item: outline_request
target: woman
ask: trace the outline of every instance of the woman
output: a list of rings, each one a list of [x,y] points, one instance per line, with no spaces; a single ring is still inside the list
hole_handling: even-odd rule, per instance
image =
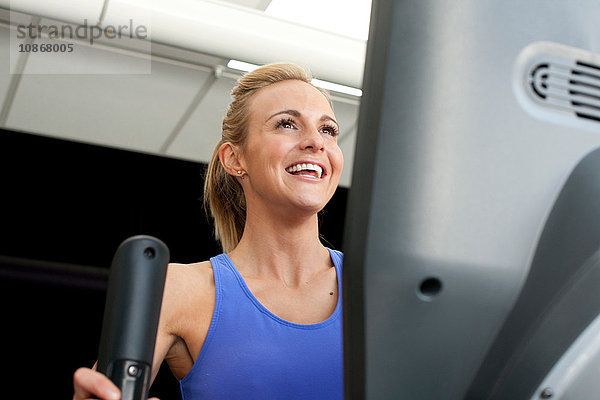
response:
[[[323,246],[319,239],[317,213],[324,208],[336,190],[343,164],[343,156],[337,144],[338,126],[326,92],[312,85],[310,74],[294,64],[278,63],[264,66],[242,77],[232,92],[233,100],[223,122],[222,138],[215,148],[205,183],[205,204],[209,206],[224,253],[207,261],[189,265],[169,264],[153,365],[153,380],[163,359],[181,382],[183,399],[317,399],[343,399],[342,358],[342,328],[340,288],[342,254]],[[82,368],[74,373],[75,400],[94,395],[105,399],[119,398],[115,387],[105,376],[90,369]]]

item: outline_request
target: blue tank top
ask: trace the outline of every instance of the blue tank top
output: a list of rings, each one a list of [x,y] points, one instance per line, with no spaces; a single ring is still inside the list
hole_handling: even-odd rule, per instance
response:
[[[336,269],[338,284],[338,303],[332,315],[324,321],[314,324],[298,324],[287,321],[270,312],[254,297],[228,255],[224,254],[211,258],[215,284],[215,307],[210,327],[202,349],[190,371],[180,382],[183,400],[218,399],[237,400],[316,399],[343,400],[343,366],[341,276],[343,255],[339,251],[328,249]]]

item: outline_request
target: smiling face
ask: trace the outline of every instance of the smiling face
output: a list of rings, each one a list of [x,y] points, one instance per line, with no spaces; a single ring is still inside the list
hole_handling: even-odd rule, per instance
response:
[[[275,206],[310,213],[315,213],[321,210],[332,197],[337,187],[343,165],[343,155],[337,144],[338,125],[333,112],[325,96],[313,86],[298,80],[287,80],[270,85],[259,90],[254,95],[249,106],[248,135],[240,159],[241,166],[248,174],[241,182],[249,209],[255,201],[270,209]]]

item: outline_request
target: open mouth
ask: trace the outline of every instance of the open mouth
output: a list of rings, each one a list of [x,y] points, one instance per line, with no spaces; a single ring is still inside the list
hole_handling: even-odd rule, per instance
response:
[[[326,175],[325,171],[323,167],[315,163],[301,162],[290,165],[285,170],[292,175],[307,176],[319,179]]]

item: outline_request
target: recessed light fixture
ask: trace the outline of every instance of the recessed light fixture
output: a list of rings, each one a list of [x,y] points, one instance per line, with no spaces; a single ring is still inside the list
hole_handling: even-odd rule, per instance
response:
[[[260,66],[253,64],[249,63],[232,59],[228,62],[227,67],[233,69],[242,71],[247,72],[253,71],[253,70],[258,68]]]
[[[328,90],[351,95],[353,96],[360,97],[362,96],[362,90],[360,89],[338,84],[331,82],[318,79],[312,79],[311,83],[316,86]],[[259,67],[259,65],[257,65],[237,60],[230,60],[227,65],[227,67],[233,69],[248,72],[252,71]]]
[[[358,97],[362,97],[362,90],[360,89],[338,84],[322,80],[316,79],[312,79],[312,84],[318,87],[324,88],[324,89],[341,93],[343,93]]]

